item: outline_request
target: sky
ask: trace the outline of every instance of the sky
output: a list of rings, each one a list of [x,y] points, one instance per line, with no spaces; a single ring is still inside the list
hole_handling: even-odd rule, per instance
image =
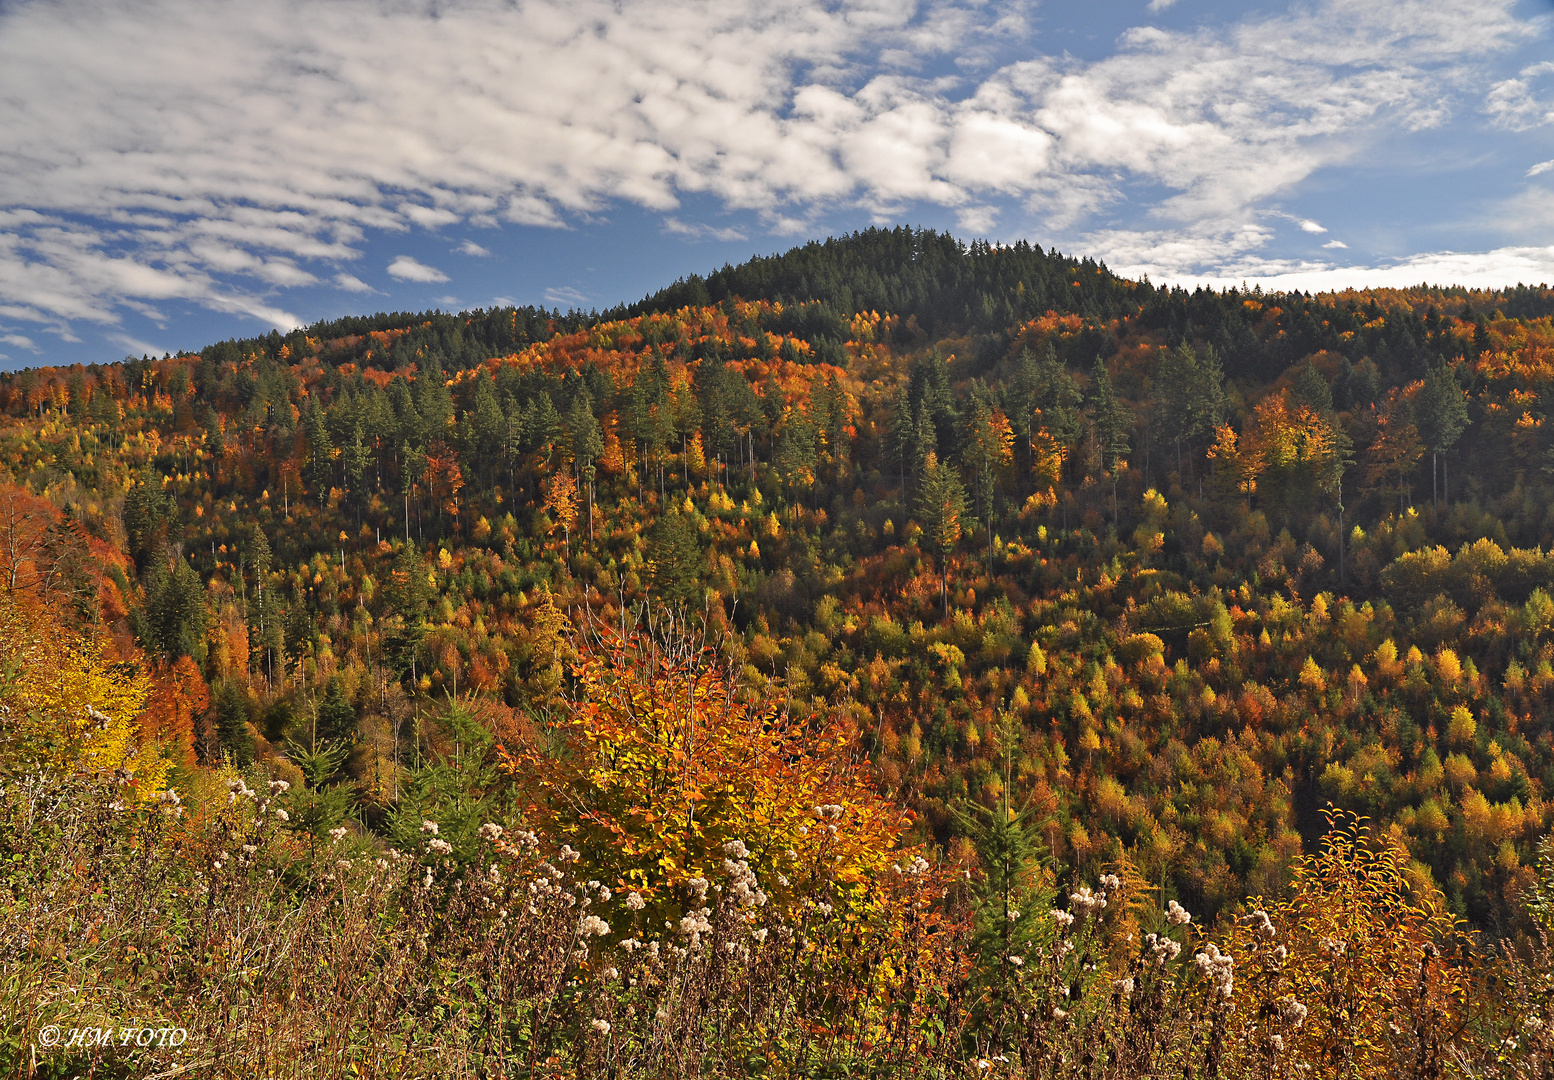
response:
[[[1494,286],[1554,281],[1554,4],[1547,0],[1306,0],[1297,3],[1158,0],[0,0],[0,369],[159,354],[349,314],[525,304],[592,309],[637,299],[681,276],[874,224],[944,228],[965,239],[1029,240],[1161,282],[1307,289],[1442,283]]]

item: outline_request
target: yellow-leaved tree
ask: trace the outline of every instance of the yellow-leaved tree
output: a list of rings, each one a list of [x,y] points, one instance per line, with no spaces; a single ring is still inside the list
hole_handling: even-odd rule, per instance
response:
[[[531,744],[505,751],[507,773],[520,785],[529,823],[543,836],[576,849],[581,865],[618,892],[636,921],[651,927],[696,906],[687,899],[728,878],[729,851],[741,850],[773,915],[794,917],[805,902],[823,898],[833,905],[863,904],[873,884],[890,872],[907,813],[873,789],[845,718],[834,712],[800,720],[777,695],[743,695],[714,649],[693,641],[681,627],[662,617],[655,629],[594,627],[575,635],[571,689],[561,708]]]
[[[1456,960],[1464,943],[1463,929],[1433,885],[1408,872],[1408,855],[1395,836],[1369,837],[1365,819],[1328,808],[1329,830],[1319,851],[1296,861],[1290,898],[1276,904],[1256,897],[1246,902],[1248,914],[1236,920],[1226,953],[1233,959],[1235,1014],[1245,1026],[1243,1045],[1262,1048],[1272,1074],[1275,1059],[1306,1062],[1314,1078],[1437,1074],[1464,1019],[1470,975]]]
[[[134,665],[105,661],[100,644],[89,636],[67,629],[45,609],[24,609],[9,591],[0,589],[0,761],[7,772],[49,776],[122,774],[142,799],[161,790],[171,766],[155,745],[140,740],[137,721],[150,691],[149,679]]]

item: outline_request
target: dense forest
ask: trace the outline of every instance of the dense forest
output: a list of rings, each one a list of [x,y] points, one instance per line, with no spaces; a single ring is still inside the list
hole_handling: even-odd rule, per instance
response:
[[[475,744],[533,777],[588,757],[551,718],[591,677],[567,635],[642,620],[696,635],[728,663],[726,695],[781,696],[784,738],[845,745],[868,789],[844,803],[904,807],[900,838],[942,866],[988,869],[983,813],[1026,822],[1052,882],[1121,880],[1212,925],[1232,926],[1246,896],[1284,896],[1338,814],[1360,815],[1410,886],[1441,897],[1437,917],[1483,943],[1536,940],[1537,851],[1554,815],[1554,418],[1554,290],[1427,287],[1311,295],[1157,287],[1057,253],[898,228],[857,233],[681,281],[634,305],[589,315],[531,309],[380,315],[213,345],[196,353],[0,376],[0,570],[9,593],[98,642],[105,670],[131,668],[146,685],[139,730],[159,785],[191,790],[215,770],[272,778],[314,795],[305,821],[314,838],[340,827],[405,843],[437,795],[429,767]],[[558,828],[574,838],[602,825],[591,818]]]

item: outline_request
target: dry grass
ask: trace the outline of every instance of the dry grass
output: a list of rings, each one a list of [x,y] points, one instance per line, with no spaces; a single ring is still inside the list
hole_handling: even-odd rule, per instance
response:
[[[11,783],[0,799],[0,1061],[11,1075],[46,1077],[722,1077],[743,1076],[1301,1077],[1339,1074],[1277,1052],[1276,1026],[1249,1024],[1184,954],[1131,943],[1120,961],[1107,960],[1111,915],[1094,912],[1035,951],[1000,985],[1006,1008],[989,1021],[986,973],[974,973],[958,896],[929,870],[901,874],[891,902],[922,910],[887,933],[833,916],[820,896],[795,925],[763,921],[763,908],[714,885],[688,898],[686,921],[656,930],[624,923],[621,897],[581,877],[524,832],[488,830],[479,859],[460,865],[439,854],[431,831],[415,853],[388,852],[370,839],[347,834],[316,843],[289,832],[277,813],[285,797],[251,776],[237,792],[207,791],[197,810],[126,803],[112,783]],[[1401,1036],[1394,1075],[1547,1076],[1551,1067],[1549,1031],[1537,1025],[1554,992],[1545,951],[1498,961],[1493,992],[1459,1031],[1437,1033],[1445,1053],[1423,1065]],[[51,1024],[70,1029],[140,1026],[186,1029],[182,1047],[39,1047],[40,1031]]]

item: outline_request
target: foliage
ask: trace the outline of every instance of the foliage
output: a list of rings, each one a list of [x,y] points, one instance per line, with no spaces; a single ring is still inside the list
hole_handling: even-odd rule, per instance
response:
[[[843,716],[822,714],[801,721],[774,693],[743,698],[714,653],[678,632],[670,617],[659,612],[656,626],[585,625],[571,674],[576,686],[536,743],[510,750],[506,768],[525,796],[528,821],[543,834],[578,850],[582,865],[623,895],[640,897],[638,926],[686,914],[685,892],[695,882],[747,880],[731,868],[730,846],[739,845],[763,872],[745,885],[760,902],[790,921],[818,894],[850,909],[889,864],[906,821],[900,809],[874,791],[853,763],[854,736]]]

